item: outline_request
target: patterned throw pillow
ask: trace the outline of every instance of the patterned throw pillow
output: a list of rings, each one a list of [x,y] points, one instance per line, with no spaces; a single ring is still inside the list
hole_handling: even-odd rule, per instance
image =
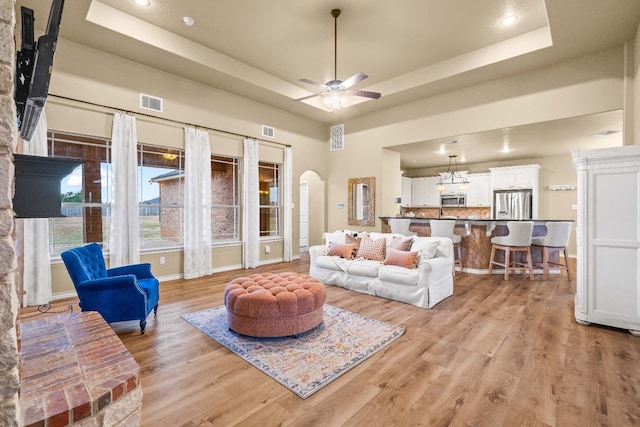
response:
[[[334,242],[330,244],[328,254],[330,256],[337,256],[341,258],[350,259],[352,258],[354,251],[354,244],[343,244]]]
[[[411,269],[416,268],[416,264],[418,252],[417,251],[413,252],[405,251],[389,248],[387,251],[387,255],[384,261],[384,265],[394,265],[403,267]]]
[[[356,257],[371,260],[380,261],[384,261],[385,257],[386,239],[384,238],[373,240],[367,236],[363,236],[361,240],[360,245]]]
[[[411,247],[413,241],[413,237],[408,237],[404,238],[395,236],[397,237],[393,237],[390,247],[401,251],[408,251]]]

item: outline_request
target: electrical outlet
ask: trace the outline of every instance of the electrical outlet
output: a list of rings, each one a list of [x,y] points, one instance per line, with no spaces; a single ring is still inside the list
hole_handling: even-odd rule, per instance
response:
[[[166,260],[167,259],[163,256],[161,256],[159,260],[160,262],[160,264],[165,264]]]
[[[266,254],[269,254],[270,252],[270,247],[269,245],[265,245],[264,248]]]

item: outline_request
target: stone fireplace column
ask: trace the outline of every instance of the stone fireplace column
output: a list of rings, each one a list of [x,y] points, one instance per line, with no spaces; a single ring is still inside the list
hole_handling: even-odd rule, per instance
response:
[[[14,30],[15,25],[14,0],[0,0],[0,426],[17,426],[21,424],[18,392],[19,388],[17,322],[17,318],[19,307],[13,274],[16,267],[15,244],[12,235],[14,221],[12,203],[14,171],[12,157],[17,141],[16,114],[13,98],[13,87],[15,64],[15,53]]]

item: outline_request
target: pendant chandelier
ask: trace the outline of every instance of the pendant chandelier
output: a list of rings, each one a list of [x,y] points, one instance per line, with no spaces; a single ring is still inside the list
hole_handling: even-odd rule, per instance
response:
[[[438,191],[446,191],[446,185],[456,185],[461,184],[460,189],[469,189],[469,181],[466,176],[458,172],[457,155],[449,155],[449,162],[447,172],[440,174],[440,179],[437,184]]]

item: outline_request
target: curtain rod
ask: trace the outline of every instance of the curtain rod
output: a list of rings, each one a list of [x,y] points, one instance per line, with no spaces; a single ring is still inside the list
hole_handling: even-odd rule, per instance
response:
[[[108,109],[115,111],[122,111],[134,115],[142,116],[181,125],[194,127],[236,136],[244,138],[248,138],[267,143],[274,144],[290,148],[291,145],[275,141],[270,141],[254,137],[233,132],[189,123],[157,116],[150,114],[132,111],[96,103],[55,94],[48,94],[48,96],[70,101],[77,102],[97,107]]]

